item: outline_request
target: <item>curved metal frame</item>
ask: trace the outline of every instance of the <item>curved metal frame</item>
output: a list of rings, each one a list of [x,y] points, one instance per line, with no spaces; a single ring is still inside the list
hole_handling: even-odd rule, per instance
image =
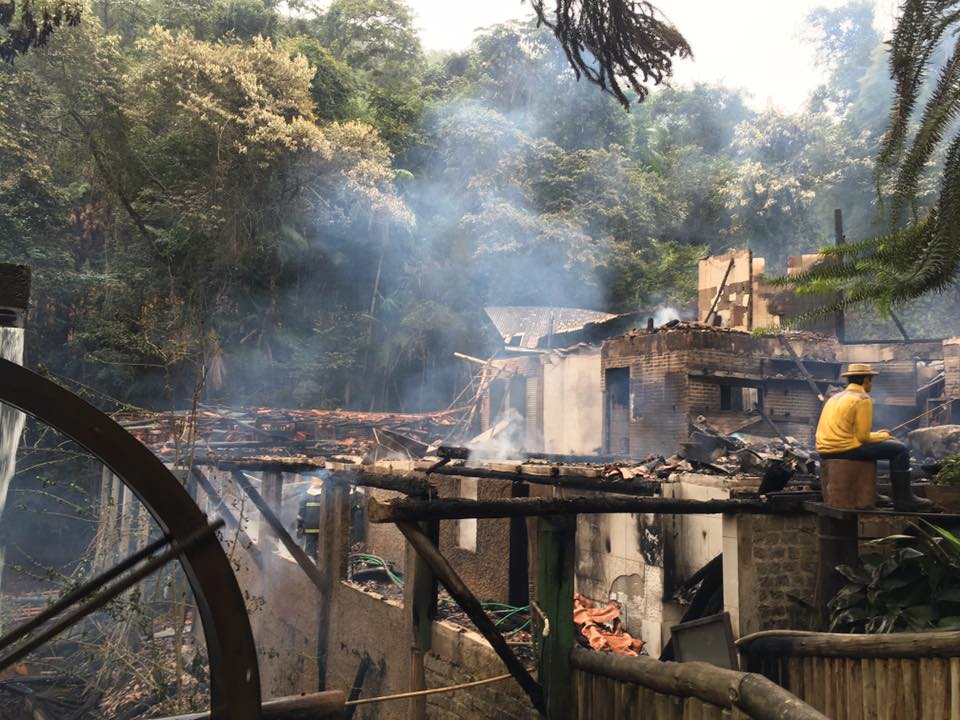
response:
[[[180,483],[151,451],[109,417],[69,391],[10,361],[0,358],[0,400],[44,422],[67,435],[93,454],[130,487],[165,533],[180,543],[208,523],[205,516]],[[261,703],[257,654],[243,597],[228,560],[218,543],[202,543],[181,555],[181,562],[194,593],[204,632],[210,661],[211,717],[216,720],[259,720]]]

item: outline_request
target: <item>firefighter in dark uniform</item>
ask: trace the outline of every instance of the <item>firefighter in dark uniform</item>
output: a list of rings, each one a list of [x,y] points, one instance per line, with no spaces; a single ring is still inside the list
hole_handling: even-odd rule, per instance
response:
[[[303,549],[311,559],[316,560],[319,542],[321,505],[320,498],[322,491],[322,482],[314,479],[299,506],[296,529],[298,539],[302,540]]]

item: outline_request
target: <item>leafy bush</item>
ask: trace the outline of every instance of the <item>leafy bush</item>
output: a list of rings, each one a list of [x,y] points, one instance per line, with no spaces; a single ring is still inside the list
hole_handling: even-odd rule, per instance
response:
[[[960,455],[951,455],[942,461],[941,468],[938,472],[935,478],[935,482],[939,484],[950,485],[960,485]]]
[[[916,534],[890,536],[873,542],[877,544],[895,544],[899,547],[891,554],[870,553],[862,556],[856,566],[843,565],[837,569],[849,581],[828,604],[831,617],[830,631],[879,633],[960,627],[960,540],[946,529],[922,521],[912,527]]]

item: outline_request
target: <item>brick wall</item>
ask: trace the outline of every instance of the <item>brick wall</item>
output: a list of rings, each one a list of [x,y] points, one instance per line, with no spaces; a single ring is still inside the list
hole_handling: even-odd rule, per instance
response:
[[[765,358],[785,359],[789,355],[777,339],[733,331],[720,331],[700,326],[682,326],[653,333],[635,333],[607,341],[602,348],[601,365],[604,375],[609,368],[630,368],[631,398],[630,454],[637,458],[651,453],[672,454],[687,437],[689,417],[704,415],[724,431],[732,431],[750,422],[751,416],[744,412],[721,411],[721,384],[738,385],[736,377],[724,379],[721,372],[760,377],[771,372]],[[785,424],[784,431],[802,440],[811,440],[810,422],[817,420],[819,403],[803,382],[794,383],[773,385],[765,397],[765,408]],[[799,356],[809,360],[832,361],[837,347],[835,340],[801,335],[791,337],[792,346]],[[750,432],[770,434],[769,428],[755,423]],[[697,377],[698,374],[714,374],[711,378]]]
[[[943,342],[943,349],[945,380],[945,387],[944,396],[950,398],[960,398],[960,338],[951,338]]]
[[[724,602],[739,627],[739,635],[770,629],[814,629],[812,612],[818,557],[815,516],[805,514],[792,516],[748,516],[726,517],[724,523]]]

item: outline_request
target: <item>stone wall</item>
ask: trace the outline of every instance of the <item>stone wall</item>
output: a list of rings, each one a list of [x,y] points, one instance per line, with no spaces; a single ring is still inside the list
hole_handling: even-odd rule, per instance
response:
[[[479,634],[445,622],[437,622],[433,627],[431,651],[425,657],[426,683],[428,688],[449,686],[502,675],[506,673],[503,663],[485,640]],[[510,679],[496,683],[454,692],[429,696],[427,703],[427,717],[436,720],[453,720],[483,718],[506,720],[534,719],[539,717],[525,694],[516,682]]]
[[[328,648],[328,688],[350,689],[364,653],[369,655],[372,662],[363,685],[361,698],[407,692],[410,687],[411,645],[406,635],[404,611],[399,604],[389,602],[343,582],[336,591]],[[424,657],[426,688],[434,688],[454,685],[506,674],[504,666],[493,650],[479,634],[446,622],[434,622],[432,629],[431,649]],[[427,697],[427,717],[439,720],[472,720],[476,718],[497,718],[505,720],[524,720],[537,717],[525,694],[513,680]],[[354,717],[358,720],[402,720],[408,717],[409,701],[400,700],[357,707]]]

